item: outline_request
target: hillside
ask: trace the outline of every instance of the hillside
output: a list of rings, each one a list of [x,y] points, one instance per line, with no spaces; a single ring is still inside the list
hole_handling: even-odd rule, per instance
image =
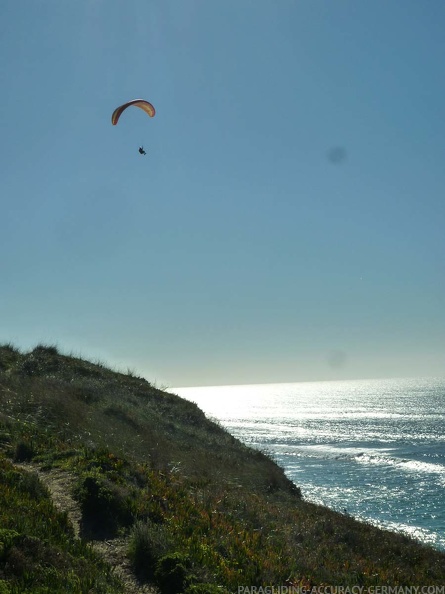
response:
[[[299,490],[266,454],[250,449],[228,434],[220,425],[208,419],[196,405],[159,389],[134,374],[112,371],[103,365],[60,354],[57,348],[41,345],[26,354],[8,344],[0,347],[0,592],[110,592],[159,591],[168,594],[237,591],[238,586],[285,585],[396,585],[443,584],[445,580],[445,555],[402,536],[378,529],[302,500]],[[126,566],[123,572],[114,571],[110,565]]]

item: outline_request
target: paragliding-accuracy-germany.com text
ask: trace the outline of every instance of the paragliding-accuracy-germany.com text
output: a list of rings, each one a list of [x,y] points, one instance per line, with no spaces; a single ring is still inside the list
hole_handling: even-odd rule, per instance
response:
[[[237,594],[445,594],[445,585],[413,586],[393,586],[385,585],[364,587],[366,586],[343,586],[339,585],[331,586],[327,585],[310,587],[306,586],[288,585],[281,586],[238,586]]]

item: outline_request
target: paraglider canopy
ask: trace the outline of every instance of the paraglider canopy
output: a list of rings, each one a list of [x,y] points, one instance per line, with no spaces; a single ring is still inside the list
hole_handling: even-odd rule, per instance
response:
[[[155,109],[153,105],[147,101],[142,99],[135,99],[124,104],[116,108],[113,113],[111,120],[113,125],[117,124],[121,115],[128,107],[133,106],[138,107],[147,113],[150,117],[154,117],[155,113]]]

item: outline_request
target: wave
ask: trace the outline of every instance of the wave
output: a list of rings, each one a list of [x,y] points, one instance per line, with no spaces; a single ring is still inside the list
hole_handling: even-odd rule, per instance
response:
[[[356,461],[363,464],[367,464],[393,466],[399,469],[412,472],[436,474],[442,475],[445,479],[445,466],[440,464],[410,459],[395,457],[374,453],[363,452],[355,456]]]
[[[401,471],[434,474],[438,475],[445,480],[445,465],[431,462],[400,457],[383,452],[374,450],[364,450],[361,448],[339,448],[334,446],[317,445],[300,446],[290,451],[288,450],[275,452],[280,455],[303,458],[315,458],[329,460],[350,461],[365,465],[374,465],[394,467]]]

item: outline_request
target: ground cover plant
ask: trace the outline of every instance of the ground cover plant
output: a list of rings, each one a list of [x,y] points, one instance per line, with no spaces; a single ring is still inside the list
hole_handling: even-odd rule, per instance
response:
[[[61,354],[56,347],[41,345],[24,354],[12,345],[0,346],[0,462],[1,466],[0,559],[0,584],[9,591],[57,591],[59,575],[69,572],[71,592],[125,592],[110,567],[88,546],[89,542],[107,539],[125,539],[126,550],[136,581],[154,584],[160,593],[237,592],[238,586],[283,585],[403,585],[440,584],[445,582],[445,555],[403,536],[384,531],[302,500],[299,490],[267,455],[244,446],[201,412],[196,405],[159,389],[132,373],[115,372],[104,365]],[[44,471],[62,470],[73,478],[72,496],[81,511],[80,539],[75,538],[68,516],[56,510],[39,478],[17,467],[26,462]],[[26,521],[14,510],[26,508]],[[32,562],[30,550],[39,563]]]
[[[0,576],[1,592],[81,592],[116,593],[124,591],[119,583],[113,576],[110,567],[88,547],[85,541],[75,539],[66,514],[56,509],[47,491],[34,474],[18,469],[8,460],[1,456],[0,461]]]

